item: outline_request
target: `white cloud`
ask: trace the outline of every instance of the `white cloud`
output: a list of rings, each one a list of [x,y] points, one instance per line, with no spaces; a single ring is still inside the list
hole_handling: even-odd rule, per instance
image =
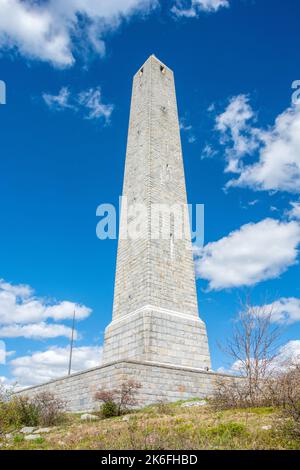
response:
[[[27,285],[21,284],[17,285],[13,285],[4,281],[3,279],[0,279],[0,292],[3,291],[9,292],[15,296],[21,298],[25,299],[29,297],[33,294],[33,291],[31,287]]]
[[[230,172],[240,172],[241,159],[246,155],[252,154],[258,147],[259,143],[258,142],[256,133],[251,125],[252,121],[255,119],[255,115],[249,103],[249,98],[245,95],[238,95],[230,100],[230,102],[225,111],[216,118],[216,128],[221,134],[221,143],[225,145],[232,142],[232,145],[226,148],[227,167],[225,171]]]
[[[292,297],[288,298],[281,298],[271,304],[267,305],[254,307],[259,312],[271,314],[271,321],[275,323],[284,324],[292,324],[300,321],[300,299]]]
[[[186,121],[184,119],[180,119],[180,130],[182,130],[186,132],[190,131],[192,130],[192,126],[190,124],[186,124]]]
[[[68,88],[66,87],[62,87],[58,94],[59,95],[52,95],[47,93],[43,93],[43,98],[45,102],[50,109],[58,110],[59,111],[67,108],[72,109],[74,109],[74,106],[70,104],[70,92]]]
[[[16,324],[0,327],[0,338],[12,338],[21,337],[35,339],[51,338],[60,337],[64,337],[71,338],[71,328],[58,324],[41,322],[41,323],[28,324],[24,325]],[[74,335],[75,339],[77,337],[77,333],[75,331]]]
[[[300,193],[300,107],[294,106],[287,109],[277,117],[273,126],[268,129],[264,129],[255,127],[256,115],[249,103],[249,98],[243,94],[232,98],[224,113],[216,117],[216,128],[221,134],[221,143],[226,145],[226,157],[228,162],[226,172],[234,172],[239,174],[238,178],[229,181],[226,187],[249,187],[254,190],[283,191],[294,193]],[[253,156],[257,150],[259,159],[253,163],[244,164],[243,158],[248,155]]]
[[[66,375],[68,370],[69,354],[69,347],[64,348],[56,346],[42,352],[35,352],[31,355],[21,356],[9,362],[12,369],[12,374],[18,385],[23,387],[42,383]],[[102,346],[86,346],[84,347],[76,347],[73,349],[72,364],[72,373],[77,372],[101,365],[102,350]]]
[[[15,383],[10,379],[5,376],[0,376],[0,391],[1,395],[4,394],[6,393],[4,392],[9,392]]]
[[[0,337],[6,337],[22,336],[27,337],[40,337],[42,338],[60,336],[70,336],[70,329],[62,325],[56,325],[53,323],[46,323],[47,320],[59,321],[73,318],[73,314],[75,309],[77,320],[82,320],[88,317],[91,313],[91,309],[83,305],[68,301],[57,302],[35,297],[33,289],[29,286],[23,285],[13,285],[0,279]]]
[[[222,8],[228,8],[230,5],[228,0],[192,0],[188,2],[183,0],[176,0],[175,4],[171,10],[177,17],[187,17],[189,18],[198,17],[201,12],[210,12],[208,13],[216,12]]]
[[[13,285],[0,279],[0,324],[5,324],[20,323],[20,324],[36,322],[49,319],[57,320],[72,319],[75,309],[77,321],[87,318],[91,314],[91,309],[83,305],[68,301],[54,302],[39,298],[34,297],[34,291],[30,286],[22,285]]]
[[[276,360],[276,364],[279,366],[283,366],[285,371],[286,367],[285,366],[290,363],[295,364],[300,363],[300,340],[292,340],[280,348],[278,357]]]
[[[292,366],[300,363],[300,340],[292,340],[287,343],[279,348],[277,355],[269,366],[269,372],[286,372],[288,366]],[[238,360],[233,363],[229,369],[223,368],[225,367],[221,367],[216,371],[220,373],[235,374],[245,374],[245,368],[243,362]]]
[[[232,232],[227,236],[215,242],[207,244],[203,249],[199,249],[196,261],[196,272],[198,277],[205,279],[209,282],[209,289],[219,289],[253,285],[261,281],[278,277],[282,273],[286,271],[288,267],[296,263],[298,252],[297,247],[300,242],[300,226],[296,221],[284,222],[268,218],[256,223],[251,223],[244,225],[238,230]]]
[[[71,109],[76,112],[80,112],[85,119],[98,119],[103,118],[106,123],[109,122],[114,106],[111,104],[104,104],[102,101],[101,87],[91,88],[89,90],[81,92],[73,96],[67,87],[62,87],[57,95],[52,95],[46,92],[42,95],[45,102],[50,109],[58,111],[66,109]]]
[[[300,202],[290,202],[290,204],[292,207],[293,208],[288,211],[287,210],[287,214],[290,219],[293,219],[300,220]]]
[[[194,134],[192,125],[191,124],[187,124],[186,119],[182,118],[181,120],[180,118],[180,130],[186,133],[188,142],[191,143],[195,143],[197,139],[196,138]]]
[[[253,206],[257,204],[259,201],[260,200],[254,199],[256,200],[249,201],[248,204],[249,206]]]
[[[113,105],[107,104],[102,103],[101,89],[99,87],[95,89],[91,88],[87,91],[80,93],[78,97],[78,101],[80,105],[87,109],[88,113],[85,117],[88,119],[97,119],[103,117],[107,123],[109,121],[111,114],[113,110]]]
[[[0,0],[0,49],[8,49],[12,51],[16,51],[27,58],[48,62],[57,67],[69,67],[74,64],[76,55],[80,53],[87,54],[92,51],[102,57],[105,53],[105,36],[109,32],[117,29],[124,20],[128,20],[134,15],[138,14],[143,17],[148,14],[160,4],[160,0],[49,0],[45,1],[25,0]],[[220,9],[229,7],[229,0],[174,0],[171,10],[176,18],[185,17],[198,17],[201,12],[213,13]]]
[[[105,51],[104,34],[109,29],[116,29],[124,18],[129,18],[135,13],[139,12],[144,14],[157,5],[157,0],[103,0],[99,1],[91,0],[49,0],[45,2],[39,2],[28,0],[0,0],[0,48],[16,49],[21,54],[31,59],[36,59],[48,62],[58,67],[72,66],[75,60],[74,55],[76,47],[80,48],[80,37],[84,38],[84,49],[89,48],[102,56]]]
[[[7,363],[6,362],[7,353],[6,352],[6,346],[4,342],[0,340],[0,365],[3,364]]]
[[[217,152],[211,145],[207,144],[206,144],[203,149],[202,152],[201,159],[205,159],[207,158],[209,159],[214,157],[217,153]]]

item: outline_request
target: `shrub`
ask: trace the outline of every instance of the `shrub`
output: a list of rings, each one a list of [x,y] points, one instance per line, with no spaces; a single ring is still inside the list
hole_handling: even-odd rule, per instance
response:
[[[266,379],[259,382],[255,398],[249,396],[248,389],[248,384],[242,380],[235,380],[221,379],[216,382],[214,394],[210,402],[215,409],[247,408],[260,407],[261,412],[266,413],[266,407],[272,408],[276,407],[280,409],[283,418],[288,418],[289,422],[288,427],[292,430],[292,434],[300,437],[300,365],[286,364],[284,372],[276,370]]]
[[[54,394],[43,392],[32,397],[24,396],[14,396],[8,401],[4,401],[0,402],[0,428],[2,429],[15,428],[23,426],[49,426],[58,424],[64,419],[64,403],[60,400],[54,397]]]
[[[239,408],[270,407],[274,405],[274,401],[270,395],[270,393],[267,388],[268,380],[262,380],[256,384],[256,391],[255,396],[249,393],[249,386],[248,381],[241,378],[221,378],[216,379],[214,393],[209,402],[215,409],[220,410]]]
[[[137,391],[141,388],[141,384],[132,380],[125,380],[121,385],[119,389],[114,389],[110,390],[102,389],[98,391],[95,395],[95,399],[105,404],[110,403],[110,407],[113,402],[117,410],[115,416],[119,416],[123,414],[131,408],[137,404],[137,397],[136,399]]]
[[[65,406],[65,402],[57,398],[52,394],[48,392],[41,392],[32,398],[32,403],[34,407],[37,411],[38,417],[38,424],[44,426],[52,426],[58,424],[63,421],[65,416],[64,413]]]
[[[292,428],[292,434],[300,436],[300,364],[293,365],[288,365],[288,366],[286,371],[272,378],[266,385],[267,392],[269,395],[269,399],[272,401],[273,405],[282,408],[282,416],[289,418],[290,422],[289,426]]]
[[[20,396],[13,399],[10,403],[10,408],[13,408],[11,417],[16,420],[18,424],[26,426],[38,426],[39,422],[39,411],[35,404],[27,397]]]
[[[118,408],[116,403],[112,401],[107,401],[103,403],[100,410],[101,416],[103,418],[109,418],[113,417],[118,416]]]
[[[174,408],[167,402],[163,400],[160,400],[156,405],[156,409],[158,414],[163,415],[173,415],[174,413]]]
[[[244,424],[233,422],[229,422],[227,423],[221,423],[214,427],[209,429],[209,434],[223,438],[228,438],[228,439],[245,435],[247,434],[246,428]]]
[[[18,434],[14,436],[13,441],[13,442],[17,444],[20,443],[24,442],[25,438],[24,435]]]

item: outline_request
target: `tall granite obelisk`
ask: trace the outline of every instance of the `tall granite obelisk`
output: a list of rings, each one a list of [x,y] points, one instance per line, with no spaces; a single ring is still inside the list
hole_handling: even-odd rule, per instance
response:
[[[137,239],[119,237],[115,284],[113,318],[105,333],[103,364],[129,359],[138,361],[201,369],[210,368],[210,358],[205,325],[198,315],[197,297],[195,283],[195,277],[189,226],[183,237],[175,236],[175,223],[170,221],[169,232],[166,237],[157,238],[152,235],[162,220],[170,215],[162,213],[160,218],[154,220],[152,208],[156,205],[184,207],[187,201],[175,89],[173,72],[152,54],[134,76],[123,190],[123,196],[126,201],[126,212],[131,205],[139,204],[146,208],[147,223],[141,236]],[[123,201],[120,232],[124,233],[125,205]]]

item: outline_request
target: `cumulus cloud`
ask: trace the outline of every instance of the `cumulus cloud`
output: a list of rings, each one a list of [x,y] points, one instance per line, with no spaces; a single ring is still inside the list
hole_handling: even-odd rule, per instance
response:
[[[0,279],[0,324],[8,324],[17,323],[22,324],[27,323],[31,323],[49,319],[57,320],[72,319],[75,309],[77,321],[87,318],[91,313],[91,309],[83,305],[68,301],[55,302],[35,297],[33,289],[29,286],[23,285],[13,285]]]
[[[300,364],[300,340],[292,340],[287,343],[279,348],[277,354],[273,360],[269,367],[269,372],[286,372],[288,367],[296,364]],[[218,372],[222,373],[237,374],[245,374],[245,369],[243,363],[239,359],[233,363],[229,369],[222,367],[218,368]]]
[[[226,145],[227,172],[234,172],[239,175],[236,179],[232,179],[227,183],[227,187],[248,187],[255,190],[284,191],[295,193],[300,193],[300,107],[291,106],[276,118],[273,126],[267,129],[256,127],[256,114],[249,103],[249,98],[245,95],[238,95],[232,99],[224,112],[216,118],[216,128],[221,134],[221,144]],[[243,159],[246,155],[253,157],[257,151],[258,158],[255,162],[245,164]]]
[[[105,54],[105,43],[103,38],[107,30],[116,29],[124,18],[128,18],[137,13],[145,14],[158,4],[157,0],[120,0],[116,1],[106,0],[97,1],[93,0],[49,0],[45,2],[37,2],[29,0],[0,0],[0,48],[7,48],[18,51],[22,55],[29,58],[48,62],[58,67],[67,67],[74,64],[76,47],[80,48],[80,36],[84,42],[84,49],[90,49],[100,55]]]
[[[300,363],[300,340],[292,340],[280,348],[278,357],[276,360],[277,365],[280,366],[280,365],[285,366],[289,363],[293,364],[297,364]]]
[[[226,170],[228,172],[240,172],[241,159],[246,155],[252,154],[254,150],[256,150],[259,144],[256,133],[251,125],[256,116],[249,103],[249,98],[245,95],[240,95],[231,99],[230,102],[225,111],[216,118],[216,128],[221,134],[221,143],[225,145],[230,143],[233,144],[226,148],[227,165]]]
[[[143,17],[159,6],[161,0],[49,0],[45,1],[19,0],[0,0],[0,49],[7,49],[15,51],[29,59],[39,60],[50,63],[56,67],[69,67],[73,65],[79,52],[86,54],[90,52],[103,56],[105,52],[105,38],[107,33],[117,29],[123,22],[138,14]],[[198,17],[201,12],[213,13],[222,8],[229,8],[229,0],[174,0],[171,10],[175,18],[186,17]]]
[[[192,0],[188,1],[184,0],[176,0],[175,4],[172,8],[172,13],[178,17],[197,18],[201,12],[210,12],[208,13],[216,12],[222,8],[228,8],[230,5],[229,0]]]
[[[281,298],[271,304],[267,304],[263,306],[254,307],[258,313],[261,312],[263,316],[266,313],[270,314],[270,318],[272,322],[276,323],[289,325],[300,321],[300,298],[288,297],[290,298]]]
[[[86,119],[103,119],[107,123],[108,123],[114,108],[113,104],[105,104],[102,100],[102,93],[100,87],[92,88],[74,95],[72,95],[68,87],[62,87],[58,94],[54,95],[47,93],[43,93],[42,97],[47,106],[52,110],[57,111],[61,111],[66,109],[70,109],[79,113]]]
[[[56,325],[53,323],[47,323],[47,319],[55,322],[73,318],[73,314],[75,309],[77,320],[82,320],[88,317],[91,313],[91,309],[83,305],[66,300],[58,302],[36,297],[32,288],[26,285],[13,285],[0,279],[0,337],[16,337],[21,336],[35,338],[39,337],[41,338],[61,336],[70,337],[70,329],[62,325]]]
[[[10,361],[11,371],[14,379],[20,387],[24,387],[39,384],[66,375],[68,371],[69,353],[69,347],[59,347],[55,346],[45,351],[37,351],[30,355],[22,356]],[[72,359],[72,373],[77,372],[101,365],[102,350],[102,346],[85,346],[83,347],[74,347]]]
[[[196,275],[208,281],[210,290],[253,285],[264,280],[275,278],[286,271],[288,267],[296,263],[298,252],[297,248],[300,242],[300,226],[296,221],[284,222],[268,218],[256,223],[251,223],[244,225],[239,229],[230,233],[225,237],[215,242],[207,244],[203,249],[199,249],[196,259]]]
[[[0,340],[0,365],[3,364],[5,364],[6,360],[6,347],[4,342]]]
[[[46,338],[65,337],[70,338],[72,329],[63,325],[41,322],[41,323],[22,325],[16,324],[0,327],[0,337],[10,338],[14,338],[21,337],[33,339],[41,339]],[[77,334],[78,333],[74,332],[74,338],[77,338]]]

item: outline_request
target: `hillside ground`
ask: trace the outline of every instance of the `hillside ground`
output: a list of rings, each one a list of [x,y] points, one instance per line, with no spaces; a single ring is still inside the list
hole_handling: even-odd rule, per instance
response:
[[[259,408],[237,409],[222,411],[215,411],[208,404],[203,406],[186,406],[182,401],[170,405],[164,404],[147,407],[120,417],[83,422],[78,414],[68,415],[64,424],[52,428],[49,432],[41,434],[39,438],[33,441],[27,441],[20,430],[12,429],[4,435],[0,436],[0,444],[1,450],[18,449],[94,449],[99,450],[136,449],[173,450],[190,449],[300,449],[300,441],[289,430],[289,422],[282,418],[278,410],[273,408]]]

